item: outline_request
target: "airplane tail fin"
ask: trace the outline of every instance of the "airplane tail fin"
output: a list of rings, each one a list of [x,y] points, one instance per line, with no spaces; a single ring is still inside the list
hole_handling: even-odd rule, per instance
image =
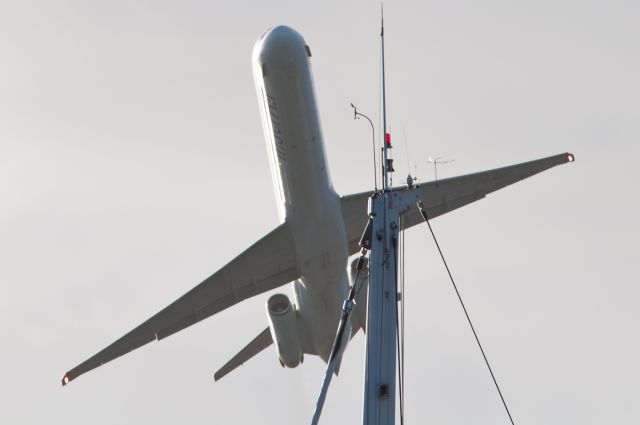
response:
[[[214,374],[214,380],[217,381],[227,374],[243,364],[254,356],[268,347],[273,343],[272,337],[268,327],[250,342],[238,353]]]

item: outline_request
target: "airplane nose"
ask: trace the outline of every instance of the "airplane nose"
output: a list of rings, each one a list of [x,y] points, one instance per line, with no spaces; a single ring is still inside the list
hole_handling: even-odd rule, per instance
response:
[[[255,60],[262,57],[278,58],[280,55],[283,60],[299,52],[306,54],[306,50],[304,38],[297,31],[290,27],[283,25],[279,25],[264,32],[255,44],[253,55]]]

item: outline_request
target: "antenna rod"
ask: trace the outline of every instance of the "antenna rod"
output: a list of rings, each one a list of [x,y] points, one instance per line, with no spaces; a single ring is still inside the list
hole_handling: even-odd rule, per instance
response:
[[[381,31],[380,35],[381,39],[381,59],[382,63],[381,66],[382,88],[382,108],[383,130],[383,139],[382,143],[383,147],[383,191],[387,191],[390,185],[388,175],[389,170],[388,159],[388,145],[391,143],[387,141],[386,103],[385,71],[384,35],[384,26],[383,9],[381,4]]]

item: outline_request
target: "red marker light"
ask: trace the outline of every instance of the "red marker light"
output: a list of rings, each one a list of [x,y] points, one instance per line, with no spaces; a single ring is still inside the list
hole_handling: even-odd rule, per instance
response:
[[[385,141],[388,147],[391,147],[391,137],[390,133],[386,133],[385,136]]]

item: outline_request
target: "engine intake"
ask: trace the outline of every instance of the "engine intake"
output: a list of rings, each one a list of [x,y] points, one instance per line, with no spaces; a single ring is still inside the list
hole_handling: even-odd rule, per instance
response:
[[[266,306],[270,330],[280,360],[283,365],[292,368],[297,366],[302,362],[303,353],[298,330],[296,313],[292,304],[287,296],[283,294],[275,294],[268,299]]]

